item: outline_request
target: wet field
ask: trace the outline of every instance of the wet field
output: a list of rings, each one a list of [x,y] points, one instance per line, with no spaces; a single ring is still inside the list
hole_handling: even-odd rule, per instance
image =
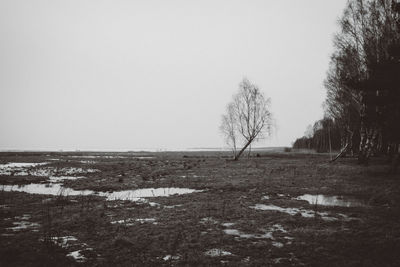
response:
[[[68,152],[62,153],[10,153],[0,153],[0,266],[60,266],[83,265],[158,266],[162,265],[237,266],[400,266],[400,179],[399,175],[387,175],[389,168],[384,159],[376,159],[367,167],[356,165],[356,159],[346,158],[330,164],[328,155],[285,153],[259,153],[236,162],[230,160],[229,154],[220,152],[96,153]]]

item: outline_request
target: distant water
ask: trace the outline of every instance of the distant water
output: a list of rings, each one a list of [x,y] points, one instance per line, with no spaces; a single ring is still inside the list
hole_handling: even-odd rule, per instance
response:
[[[215,152],[222,152],[231,151],[231,149],[227,147],[201,147],[197,148],[144,148],[122,149],[57,149],[52,150],[50,149],[28,149],[24,150],[6,149],[0,149],[0,152],[208,152],[206,151]],[[252,151],[283,151],[284,147],[253,147]]]

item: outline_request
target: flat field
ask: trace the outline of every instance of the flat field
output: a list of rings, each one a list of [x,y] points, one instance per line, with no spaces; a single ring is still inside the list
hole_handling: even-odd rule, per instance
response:
[[[252,157],[234,161],[230,160],[229,154],[220,152],[165,152],[151,153],[47,152],[23,153],[5,152],[0,154],[0,266],[192,266],[400,266],[400,175],[388,174],[389,167],[384,158],[373,159],[369,167],[359,166],[355,158],[345,158],[330,164],[328,155],[320,154],[273,152],[255,152]]]

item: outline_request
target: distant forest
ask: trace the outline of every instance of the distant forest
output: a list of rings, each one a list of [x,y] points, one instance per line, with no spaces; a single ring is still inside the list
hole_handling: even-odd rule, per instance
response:
[[[309,126],[304,136],[294,141],[293,148],[303,148],[314,149],[320,152],[332,150],[341,150],[340,156],[348,154],[357,155],[360,163],[367,163],[371,156],[379,154],[398,155],[399,151],[400,131],[400,0],[349,0],[339,21],[340,28],[334,39],[334,46],[335,50],[331,56],[330,64],[324,84],[327,91],[327,97],[324,103],[324,118],[319,121],[315,122],[314,126]]]

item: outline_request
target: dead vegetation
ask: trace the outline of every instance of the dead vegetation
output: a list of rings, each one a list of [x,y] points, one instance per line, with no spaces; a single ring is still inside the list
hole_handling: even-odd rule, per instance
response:
[[[394,266],[400,264],[397,254],[400,242],[400,177],[386,173],[388,167],[382,159],[367,168],[356,165],[352,158],[329,164],[325,155],[285,153],[270,153],[237,162],[227,160],[230,154],[218,153],[154,153],[151,158],[139,158],[135,153],[115,154],[76,154],[61,153],[49,155],[44,154],[14,155],[3,153],[0,157],[2,162],[51,162],[46,167],[67,167],[99,169],[99,172],[85,174],[86,179],[64,180],[65,187],[98,191],[113,191],[143,188],[176,187],[203,189],[200,193],[147,198],[147,201],[106,201],[104,197],[92,195],[62,195],[52,196],[0,191],[0,239],[0,265],[39,266],[99,265],[170,266],[180,265],[237,266],[277,265],[336,266]],[[322,194],[356,198],[364,201],[367,206],[351,207],[313,205],[295,198],[303,194]],[[252,209],[255,204],[271,205],[289,209],[310,210],[314,216],[304,217],[301,213],[289,214],[283,212]],[[26,222],[40,224],[38,228],[26,228],[15,231],[9,229],[25,215]],[[337,220],[325,220],[320,214],[326,213]],[[86,164],[78,162],[88,157],[95,163]],[[44,182],[33,177],[24,182]],[[4,181],[12,181],[12,177],[6,177]],[[54,162],[49,158],[58,159]]]

